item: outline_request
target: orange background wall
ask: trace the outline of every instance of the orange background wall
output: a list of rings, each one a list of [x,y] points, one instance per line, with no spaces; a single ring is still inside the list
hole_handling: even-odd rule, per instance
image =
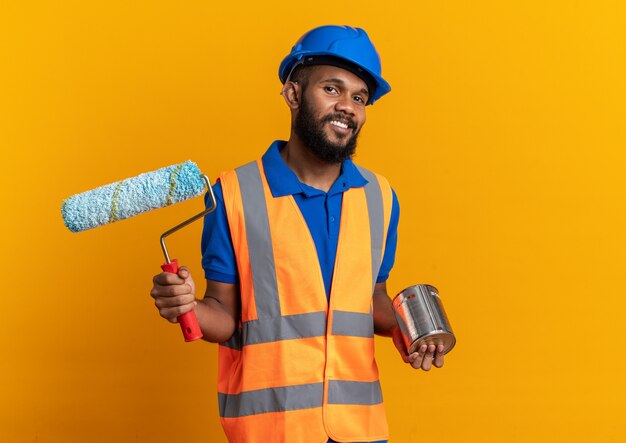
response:
[[[442,370],[417,373],[403,364],[389,340],[379,340],[377,349],[393,442],[479,442],[626,441],[625,265],[626,259],[626,117],[626,6],[617,1],[531,1],[300,3],[67,1],[55,2],[12,1],[0,5],[0,124],[3,261],[0,333],[0,440],[8,442],[224,442],[216,408],[216,347],[206,343],[183,344],[178,328],[160,319],[147,292],[162,260],[158,235],[202,208],[201,198],[77,235],[68,232],[61,221],[60,204],[69,195],[191,158],[211,177],[260,155],[273,139],[288,137],[288,111],[278,93],[277,65],[303,31],[326,22],[365,27],[382,54],[384,75],[394,87],[392,93],[371,107],[355,160],[388,176],[400,199],[402,210],[397,264],[388,285],[392,295],[409,285],[426,282],[438,287],[459,341]],[[203,290],[199,250],[200,223],[172,237],[169,248],[192,269]]]

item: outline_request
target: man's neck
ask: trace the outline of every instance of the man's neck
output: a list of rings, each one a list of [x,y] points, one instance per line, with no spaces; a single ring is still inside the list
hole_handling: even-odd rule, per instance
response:
[[[285,146],[280,152],[283,159],[287,165],[296,175],[301,182],[317,189],[328,192],[341,173],[341,163],[334,164],[325,162],[320,159],[304,146],[298,137],[293,134]]]

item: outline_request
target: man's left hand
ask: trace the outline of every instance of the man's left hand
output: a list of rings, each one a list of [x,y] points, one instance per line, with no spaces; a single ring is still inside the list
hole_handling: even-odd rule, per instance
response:
[[[442,367],[444,363],[444,346],[441,344],[437,346],[433,344],[429,345],[424,344],[415,352],[408,354],[407,353],[400,329],[396,328],[393,333],[393,340],[394,344],[400,353],[404,361],[416,369],[421,369],[425,371],[429,371],[433,365],[438,368]]]

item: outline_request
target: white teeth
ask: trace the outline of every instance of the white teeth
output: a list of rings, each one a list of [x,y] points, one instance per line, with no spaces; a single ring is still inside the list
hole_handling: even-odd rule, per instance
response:
[[[341,127],[342,128],[347,129],[348,127],[349,126],[345,123],[337,121],[331,121],[330,124]]]

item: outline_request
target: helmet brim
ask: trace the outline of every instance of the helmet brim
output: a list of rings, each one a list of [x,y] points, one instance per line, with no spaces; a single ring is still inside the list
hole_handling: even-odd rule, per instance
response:
[[[301,52],[287,56],[282,62],[279,68],[279,78],[283,84],[287,81],[296,67],[300,65],[310,66],[313,65],[329,65],[336,66],[349,71],[363,79],[368,86],[370,92],[370,96],[367,104],[372,104],[381,97],[391,91],[390,84],[379,75],[363,66],[356,61],[346,57],[339,57],[336,53],[329,51],[301,51]]]

